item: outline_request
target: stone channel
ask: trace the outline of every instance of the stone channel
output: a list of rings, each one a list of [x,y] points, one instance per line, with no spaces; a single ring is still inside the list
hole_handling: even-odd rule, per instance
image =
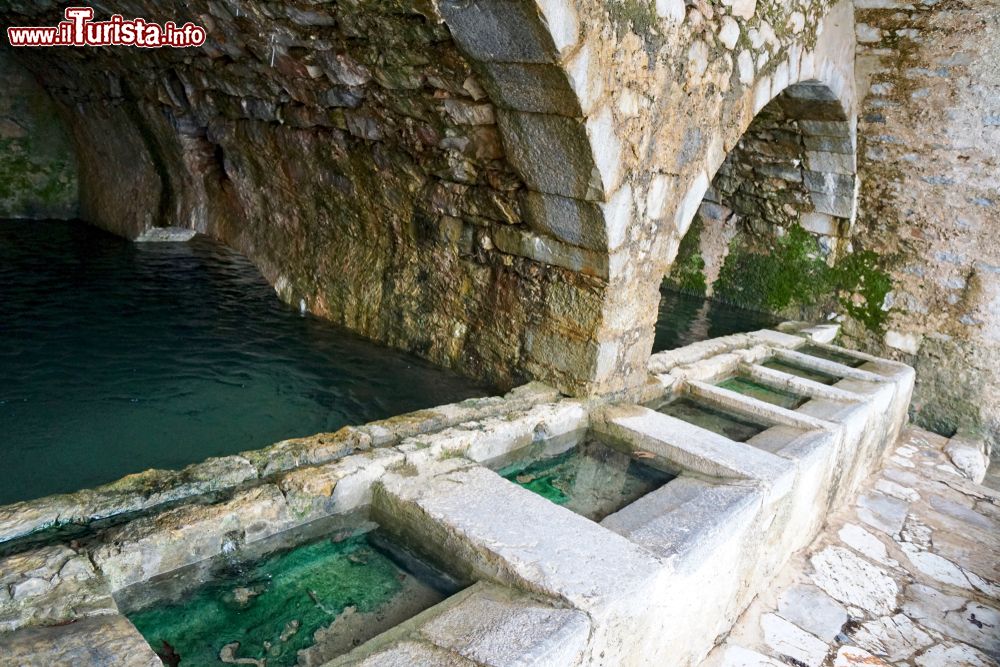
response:
[[[702,660],[796,552],[810,544],[831,511],[849,502],[901,432],[915,377],[908,366],[827,345],[836,327],[785,327],[713,339],[651,356],[649,381],[632,401],[567,398],[539,383],[522,386],[503,397],[477,399],[274,445],[263,450],[206,461],[177,472],[148,471],[100,488],[0,507],[3,558],[0,562],[0,643],[15,664],[168,665],[181,646],[146,641],[174,620],[143,616],[143,600],[168,599],[206,615],[213,595],[253,606],[254,567],[273,572],[297,571],[301,550],[315,549],[356,576],[382,566],[386,582],[411,587],[402,603],[383,608],[394,625],[373,637],[349,617],[373,612],[380,604],[332,594],[320,584],[306,584],[297,601],[310,614],[327,607],[328,622],[275,615],[266,645],[235,621],[219,621],[219,635],[206,640],[223,664],[598,665],[689,664]],[[568,453],[582,459],[554,488],[572,497],[589,489],[588,476],[623,474],[608,463],[615,456],[659,473],[639,490],[590,515],[500,474],[512,462]],[[666,413],[674,401],[685,401],[760,426],[742,442]],[[831,385],[768,367],[774,361],[838,378]],[[382,547],[364,542],[376,524]],[[802,398],[789,405],[770,399],[791,395]],[[610,452],[593,454],[595,441]],[[364,556],[343,560],[363,547]]]

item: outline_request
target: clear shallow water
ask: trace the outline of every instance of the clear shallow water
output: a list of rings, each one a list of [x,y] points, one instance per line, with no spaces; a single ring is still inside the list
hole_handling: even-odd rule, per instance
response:
[[[854,368],[864,365],[866,361],[853,356],[824,348],[812,344],[808,344],[795,351],[817,357]]]
[[[672,401],[658,408],[659,412],[690,423],[723,436],[737,442],[745,442],[770,427],[737,414],[698,403],[689,398],[683,397]]]
[[[97,485],[146,468],[176,468],[211,457],[262,447],[278,441],[490,393],[489,389],[409,355],[372,344],[317,318],[303,317],[283,304],[247,259],[203,237],[186,244],[133,244],[80,223],[0,221],[0,458],[0,504]]]
[[[818,382],[823,384],[830,385],[839,382],[842,378],[820,371],[777,359],[772,359],[763,363],[761,366]]]
[[[661,297],[654,341],[653,352],[674,349],[696,342],[722,336],[758,330],[776,325],[780,320],[769,314],[739,308],[723,303],[681,293],[664,288],[661,292]]]
[[[324,663],[443,600],[460,589],[462,585],[415,558],[370,524],[364,528],[323,538],[249,562],[241,562],[232,556],[216,557],[210,567],[186,569],[129,592],[130,620],[167,665],[178,656],[180,665],[205,666],[224,664],[234,659],[265,660],[268,667]]]
[[[808,401],[808,397],[799,396],[793,393],[761,384],[743,376],[736,376],[717,383],[719,387],[785,408],[794,410]]]
[[[675,476],[640,462],[595,440],[589,440],[558,455],[540,458],[529,456],[508,465],[498,471],[501,476],[555,503],[563,506],[594,521],[599,521],[670,481]]]

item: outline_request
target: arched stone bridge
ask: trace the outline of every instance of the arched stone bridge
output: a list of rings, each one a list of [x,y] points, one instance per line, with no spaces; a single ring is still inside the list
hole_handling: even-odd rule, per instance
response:
[[[847,238],[856,209],[855,152],[854,20],[852,3],[815,0],[353,0],[331,3],[237,0],[124,0],[115,9],[128,17],[199,22],[210,36],[201,49],[20,49],[13,55],[32,71],[65,116],[80,163],[81,217],[130,237],[151,226],[179,225],[212,234],[250,255],[284,298],[376,339],[506,386],[531,376],[573,393],[619,392],[640,384],[646,377],[661,284],[700,205],[713,202],[762,225],[795,222],[828,239]],[[5,24],[53,24],[59,13],[17,0],[0,12]]]

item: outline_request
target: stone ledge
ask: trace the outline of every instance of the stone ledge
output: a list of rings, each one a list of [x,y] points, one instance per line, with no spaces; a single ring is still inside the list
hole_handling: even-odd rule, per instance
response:
[[[264,478],[303,466],[312,466],[337,460],[369,448],[395,445],[407,438],[444,429],[462,423],[520,410],[558,399],[559,392],[541,383],[532,382],[513,389],[504,396],[478,398],[405,414],[355,427],[349,426],[331,434],[322,434],[282,441],[268,447],[231,456],[211,458],[179,470],[147,470],[99,487],[0,506],[0,544],[25,537],[50,528],[67,525],[84,526],[115,517],[130,517],[181,502],[228,493]]]
[[[654,455],[654,459],[675,469],[685,470],[720,479],[752,481],[766,487],[768,497],[777,497],[789,491],[794,477],[794,465],[774,455],[734,441],[670,416],[639,406],[608,408],[595,426],[596,430],[616,441],[625,441]]]
[[[90,665],[105,667],[162,667],[163,664],[137,630],[124,616],[114,614],[81,619],[65,625],[26,628],[5,636],[0,635],[0,643],[3,647],[3,655],[0,660],[5,664],[21,667],[82,667]]]

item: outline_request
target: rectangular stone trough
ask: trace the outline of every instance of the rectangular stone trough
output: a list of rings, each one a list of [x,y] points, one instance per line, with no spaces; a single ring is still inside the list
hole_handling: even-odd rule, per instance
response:
[[[652,381],[635,403],[553,398],[446,422],[334,460],[295,466],[282,450],[280,466],[270,466],[267,456],[251,456],[257,469],[271,473],[209,498],[200,497],[92,533],[76,541],[31,547],[0,559],[0,641],[16,655],[39,649],[51,664],[96,664],[85,651],[87,643],[132,647],[119,664],[156,665],[157,657],[122,613],[132,593],[187,568],[199,569],[230,554],[262,550],[294,531],[311,530],[357,513],[377,523],[391,539],[441,567],[467,587],[339,657],[329,653],[311,665],[686,665],[698,662],[795,551],[810,542],[827,514],[850,496],[904,424],[914,373],[906,366],[830,347],[817,357],[815,341],[767,330],[709,341],[651,358]],[[497,473],[507,463],[586,449],[598,441],[615,456],[660,472],[663,477],[593,514],[526,489],[532,480]],[[647,407],[680,396],[700,405],[741,414],[768,427],[742,443]],[[716,385],[734,376],[797,397],[785,407]],[[772,360],[796,364],[834,378],[829,385],[766,366]],[[38,626],[69,623],[42,633]]]

